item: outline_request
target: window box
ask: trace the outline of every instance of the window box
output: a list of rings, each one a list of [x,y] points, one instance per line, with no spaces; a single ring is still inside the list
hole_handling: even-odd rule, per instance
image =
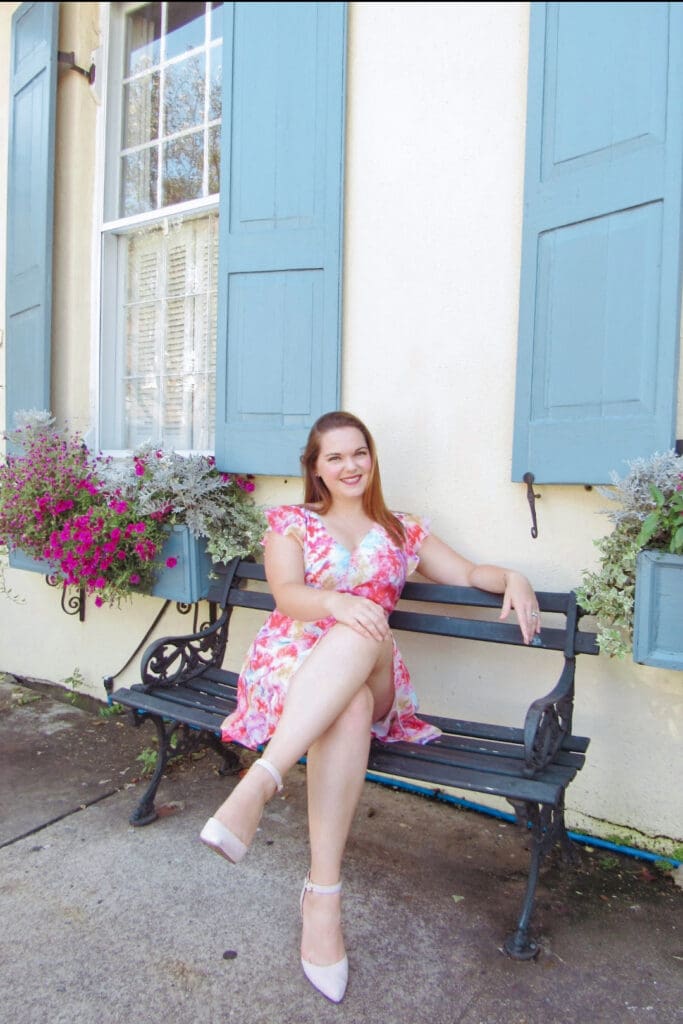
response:
[[[212,560],[206,549],[206,539],[193,537],[186,525],[175,525],[161,550],[160,557],[161,566],[155,583],[150,593],[154,596],[185,604],[192,604],[206,597],[209,589],[209,577],[212,567]],[[45,576],[53,575],[58,570],[47,561],[35,559],[17,548],[9,552],[9,565],[13,568],[40,573]],[[171,569],[165,564],[169,558],[176,558],[176,563]],[[131,593],[135,593],[135,588],[131,586]]]
[[[683,670],[683,555],[645,549],[637,556],[633,657],[637,663],[671,669]]]
[[[212,567],[212,560],[206,549],[206,539],[193,536],[186,525],[175,525],[162,548],[160,559],[162,564],[155,583],[151,591],[152,595],[187,604],[192,604],[206,597],[209,589],[209,577]],[[166,566],[167,558],[174,558],[178,561],[171,569]]]
[[[8,555],[8,564],[12,568],[40,573],[42,575],[51,575],[55,573],[55,567],[46,561],[36,559],[19,549],[12,549]]]

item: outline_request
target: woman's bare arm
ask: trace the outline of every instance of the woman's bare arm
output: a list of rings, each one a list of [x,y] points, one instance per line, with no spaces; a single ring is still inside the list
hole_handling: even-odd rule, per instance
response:
[[[514,570],[489,564],[476,564],[465,558],[436,536],[430,534],[421,545],[418,569],[422,575],[434,582],[459,586],[469,586],[504,595],[500,619],[506,619],[512,609],[516,612],[523,637],[526,643],[530,643],[534,635],[540,632],[540,618],[536,596],[530,583],[524,575]]]

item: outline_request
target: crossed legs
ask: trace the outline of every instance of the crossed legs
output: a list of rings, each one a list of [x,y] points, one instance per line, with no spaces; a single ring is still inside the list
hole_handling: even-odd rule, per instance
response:
[[[320,640],[291,681],[281,719],[263,755],[283,775],[307,752],[308,811],[311,853],[310,880],[319,885],[332,885],[339,880],[344,849],[363,785],[367,764],[371,722],[384,717],[393,703],[393,643],[390,635],[380,642],[362,636],[343,624],[337,624]],[[340,919],[340,895],[306,893],[301,956],[312,963],[323,965],[335,963],[344,955]],[[264,807],[275,791],[275,784],[269,773],[252,768],[215,813],[215,817],[248,845],[256,830]]]
[[[357,723],[356,704],[352,715],[351,705],[363,687],[372,695],[373,709],[370,716],[372,721],[386,714],[393,698],[392,665],[392,641],[390,635],[380,642],[362,636],[343,624],[336,624],[318,643],[291,680],[282,715],[274,733],[264,752],[264,757],[284,776],[328,731],[348,709],[352,721]],[[247,846],[253,838],[265,804],[275,792],[275,783],[269,774],[252,768],[215,813],[214,817],[234,832]],[[343,773],[345,785],[355,773],[347,758],[342,759],[340,750],[336,773]],[[365,739],[369,741],[369,722]]]

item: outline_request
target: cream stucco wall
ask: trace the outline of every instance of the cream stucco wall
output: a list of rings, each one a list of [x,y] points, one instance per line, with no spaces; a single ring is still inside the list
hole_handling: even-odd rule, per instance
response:
[[[579,487],[539,486],[539,538],[532,541],[525,487],[510,482],[521,232],[529,4],[525,3],[351,3],[349,19],[348,112],[344,269],[343,404],[366,420],[378,441],[386,496],[393,507],[428,514],[435,531],[469,557],[512,565],[528,574],[540,589],[570,589],[595,559],[593,539],[608,528],[599,494]],[[570,823],[591,832],[654,843],[682,838],[683,830],[680,743],[683,730],[683,675],[601,658],[579,658],[575,728],[592,737],[588,764],[568,792]],[[79,75],[61,73],[59,89],[57,208],[56,213],[54,411],[79,426],[90,425],[97,311],[91,274],[96,199],[98,94]],[[7,569],[6,580],[26,603],[2,602],[1,670],[60,682],[79,669],[92,692],[101,695],[101,677],[122,667],[159,608],[149,597],[123,610],[88,610],[85,625],[60,613],[56,596],[35,576]],[[549,654],[522,652],[516,669],[508,652],[459,649],[456,660],[445,642],[405,637],[401,639],[424,710],[490,717],[518,724],[530,699],[553,684],[557,669]],[[74,51],[85,66],[98,45],[99,4],[64,4],[59,46]],[[300,500],[300,481],[268,478],[259,480],[256,498],[265,503]],[[5,199],[7,72],[0,75],[0,203]],[[255,626],[245,618],[236,624],[230,663],[235,668]],[[8,53],[10,3],[0,7],[0,54]],[[171,611],[159,632],[186,631],[187,622]],[[136,662],[118,680],[135,681]],[[4,315],[4,278],[0,288],[0,312]],[[0,206],[0,233],[4,238],[4,207]],[[79,167],[67,154],[81,154]]]

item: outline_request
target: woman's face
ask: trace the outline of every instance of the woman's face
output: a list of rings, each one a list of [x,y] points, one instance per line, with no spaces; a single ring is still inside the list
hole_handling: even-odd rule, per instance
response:
[[[362,496],[369,484],[372,468],[372,458],[364,435],[358,428],[349,426],[330,430],[322,435],[319,453],[315,468],[316,475],[320,477],[327,487],[333,499],[342,498],[357,498]]]

